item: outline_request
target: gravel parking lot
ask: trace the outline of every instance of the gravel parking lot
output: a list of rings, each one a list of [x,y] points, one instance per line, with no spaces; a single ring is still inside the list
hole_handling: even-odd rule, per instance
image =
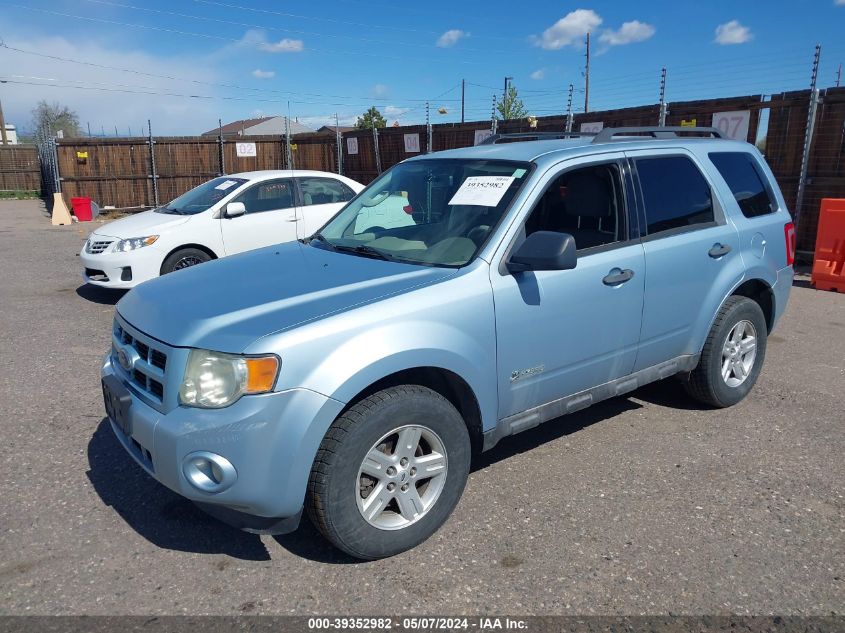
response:
[[[845,602],[845,295],[814,291],[799,276],[786,315],[772,337],[760,382],[747,400],[730,410],[703,410],[670,384],[655,385],[511,438],[477,460],[461,503],[443,529],[419,548],[388,560],[360,564],[333,550],[306,521],[297,533],[276,538],[242,533],[214,521],[148,477],[121,449],[104,418],[97,369],[108,344],[115,295],[82,285],[77,255],[89,226],[52,227],[40,201],[0,203],[0,465],[0,614],[435,614],[844,614]]]

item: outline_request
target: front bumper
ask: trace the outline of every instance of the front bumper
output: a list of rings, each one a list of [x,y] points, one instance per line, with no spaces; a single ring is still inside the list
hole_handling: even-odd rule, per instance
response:
[[[111,252],[107,251],[96,254],[87,253],[84,246],[79,255],[83,268],[83,277],[87,283],[103,287],[117,289],[129,289],[142,282],[159,276],[164,255],[156,246],[152,245],[128,252]],[[124,279],[126,268],[131,269],[131,280]],[[100,271],[102,275],[92,275],[90,271]],[[113,248],[112,244],[109,249]]]
[[[211,410],[179,406],[163,414],[133,395],[128,412],[131,431],[129,436],[111,419],[111,425],[116,437],[134,460],[159,482],[223,520],[247,530],[277,533],[295,526],[295,522],[280,519],[299,517],[303,506],[308,478],[317,451],[325,433],[345,405],[333,399],[304,388],[244,397],[227,408]],[[232,485],[219,493],[207,493],[193,486],[182,471],[185,457],[197,451],[206,451],[222,456],[234,466],[238,477]],[[103,363],[102,376],[116,375],[110,356]]]

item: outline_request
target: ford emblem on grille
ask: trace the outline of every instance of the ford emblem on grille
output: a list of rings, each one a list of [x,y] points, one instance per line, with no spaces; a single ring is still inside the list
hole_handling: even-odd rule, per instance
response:
[[[134,364],[133,359],[127,352],[125,348],[122,347],[117,350],[117,359],[122,368],[128,372],[131,372]]]

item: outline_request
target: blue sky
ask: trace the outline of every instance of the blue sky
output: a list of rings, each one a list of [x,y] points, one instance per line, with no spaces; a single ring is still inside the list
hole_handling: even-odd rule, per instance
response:
[[[425,101],[430,100],[433,122],[460,121],[460,80],[466,79],[466,120],[489,119],[494,91],[500,94],[505,75],[511,76],[532,115],[564,113],[569,83],[575,84],[575,111],[583,110],[584,33],[592,32],[591,111],[657,102],[661,67],[668,67],[667,97],[673,100],[778,92],[808,86],[814,44],[822,44],[821,87],[832,86],[839,63],[845,61],[845,0],[790,1],[750,2],[716,0],[709,3],[654,0],[648,3],[574,2],[524,4],[494,0],[408,2],[333,0],[324,2],[244,0],[16,0],[0,2],[0,80],[0,95],[8,121],[26,129],[30,110],[40,98],[67,103],[96,134],[137,133],[149,118],[158,134],[194,134],[215,127],[217,122],[286,112],[315,128],[338,116],[346,124],[371,105],[381,108],[390,122],[417,123],[425,120]]]

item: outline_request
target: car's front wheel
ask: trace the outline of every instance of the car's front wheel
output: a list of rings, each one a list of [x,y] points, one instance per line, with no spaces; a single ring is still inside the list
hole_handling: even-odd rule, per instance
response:
[[[732,296],[727,299],[718,312],[706,341],[697,367],[684,382],[687,392],[697,400],[716,407],[726,407],[738,403],[750,392],[758,377],[765,357],[767,338],[767,327],[764,315],[759,305],[751,299],[740,296]]]
[[[206,252],[196,248],[183,248],[170,254],[165,260],[160,271],[162,275],[178,270],[200,264],[211,260],[213,258]]]
[[[452,404],[438,393],[422,386],[404,385],[380,391],[356,403],[334,422],[323,440],[311,472],[308,489],[308,514],[321,533],[337,547],[357,558],[372,559],[390,556],[414,547],[432,535],[448,518],[461,496],[469,472],[471,445],[465,422]]]

